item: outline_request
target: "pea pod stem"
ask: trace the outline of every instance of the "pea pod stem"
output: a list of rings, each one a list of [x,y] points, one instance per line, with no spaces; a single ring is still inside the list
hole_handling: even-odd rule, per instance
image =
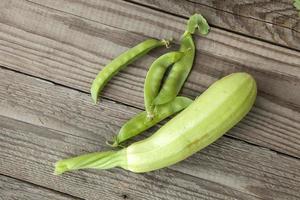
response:
[[[108,81],[121,70],[129,64],[141,57],[147,53],[151,50],[157,47],[166,45],[164,46],[168,47],[169,45],[169,41],[165,40],[147,39],[139,44],[123,53],[116,58],[114,59],[101,70],[96,77],[93,82],[91,88],[91,96],[94,103],[97,103],[100,94],[102,90]]]
[[[116,147],[121,145],[119,144],[141,133],[150,128],[161,121],[175,114],[189,106],[193,101],[190,99],[186,97],[176,97],[174,100],[166,104],[162,105],[156,106],[154,110],[155,116],[150,120],[149,121],[148,116],[146,111],[139,113],[123,125],[119,132],[117,136],[113,138],[114,140],[112,144],[109,146]]]
[[[108,152],[101,152],[84,155],[69,159],[58,161],[55,166],[55,173],[60,174],[68,171],[87,168],[102,169],[106,169],[114,167],[120,167],[130,171],[138,173],[147,172],[162,168],[176,163],[190,156],[196,152],[204,148],[218,139],[242,119],[250,110],[255,102],[257,91],[255,80],[249,74],[243,73],[235,73],[221,79],[212,85],[194,101],[191,105],[168,122],[149,138],[132,144],[128,147],[118,151]]]

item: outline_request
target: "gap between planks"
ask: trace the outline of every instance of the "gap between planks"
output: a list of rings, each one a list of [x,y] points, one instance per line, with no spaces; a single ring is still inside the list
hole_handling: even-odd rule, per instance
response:
[[[175,169],[167,168],[156,172],[152,172],[141,174],[132,173],[118,168],[106,170],[82,170],[69,173],[59,176],[54,176],[50,174],[54,167],[50,163],[55,163],[54,157],[61,156],[58,158],[74,155],[74,152],[63,149],[55,154],[49,153],[54,150],[47,148],[42,151],[40,145],[34,146],[34,142],[30,142],[31,150],[36,155],[43,154],[42,157],[38,156],[26,155],[25,158],[15,154],[19,153],[11,149],[6,149],[6,158],[4,165],[0,166],[0,170],[6,170],[5,174],[11,174],[22,177],[21,180],[32,182],[36,185],[42,185],[47,188],[74,196],[79,196],[84,199],[99,199],[101,196],[105,199],[115,199],[129,195],[130,199],[152,200],[155,199],[187,199],[202,198],[215,200],[216,199],[235,199],[239,196],[239,199],[264,199],[258,194],[247,193],[234,188],[218,183],[212,180],[198,177],[191,174],[182,172]],[[22,122],[14,119],[3,117],[0,114],[0,119],[6,121],[10,121],[15,124],[25,124],[29,126],[36,126],[31,124]],[[16,171],[15,167],[10,167],[15,163],[22,166]],[[21,152],[26,152],[27,148],[21,148]],[[76,149],[82,149],[82,146],[76,145]],[[17,130],[16,134],[24,131],[22,130]],[[32,133],[25,130],[24,133],[28,134]],[[105,198],[103,195],[103,187],[105,191]],[[18,147],[18,143],[12,145]],[[0,160],[3,159],[0,152]],[[131,188],[126,187],[129,183]],[[31,174],[27,175],[29,169]],[[76,138],[77,141],[83,138]],[[8,134],[13,135],[13,131]],[[83,149],[81,153],[87,151]],[[295,195],[289,195],[291,198]],[[15,137],[13,140],[18,141]],[[5,145],[9,145],[8,141]],[[125,184],[125,188],[121,187]],[[91,194],[95,191],[95,195]],[[95,148],[96,143],[92,148]],[[5,149],[1,146],[4,151]]]
[[[73,87],[56,82],[55,81],[44,78],[31,74],[20,71],[0,65],[0,69],[11,71],[17,73],[30,77],[43,81],[46,81],[44,82],[59,86],[66,88],[83,93],[91,95],[90,94],[90,93],[84,90],[79,89],[75,87]],[[124,103],[125,102],[118,101],[114,99],[110,98],[106,96],[102,96],[101,99],[103,99],[118,103],[118,104],[134,108],[140,110],[142,109],[138,107],[133,105]],[[91,100],[92,102],[92,99]]]
[[[282,41],[281,40],[272,38],[273,39],[268,40],[267,33],[261,33],[256,36],[251,35],[249,30],[241,28],[242,30],[230,27],[230,25],[226,26],[222,25],[218,20],[211,24],[211,26],[233,33],[268,43],[286,48],[300,52],[299,46],[292,47],[292,45],[284,44],[291,39],[286,39]],[[300,31],[295,29],[268,21],[263,20],[258,17],[258,18],[243,15],[229,11],[214,7],[211,5],[204,4],[200,2],[196,2],[189,0],[181,0],[179,4],[184,4],[184,1],[191,3],[195,5],[199,5],[202,7],[210,8],[217,11],[231,15],[244,18],[255,21],[261,22],[263,26],[269,25],[279,27],[293,32],[298,34],[299,36],[294,36],[299,38],[300,35]],[[171,10],[164,9],[165,5],[171,4],[170,1],[166,1],[161,7],[155,0],[152,4],[147,0],[121,0],[123,1],[132,3],[140,6],[145,7],[175,16],[183,18],[188,18],[188,16],[179,14],[175,8],[175,10],[169,9]],[[192,9],[188,5],[184,14],[188,14],[186,12],[190,14],[194,13],[196,9]],[[284,30],[279,30],[281,31],[276,30],[276,31],[271,33],[273,37],[277,34],[280,34],[280,32],[284,32]],[[299,20],[288,16],[284,15],[280,13],[276,13],[292,20]],[[225,21],[231,19],[227,19],[227,16],[223,16]],[[279,38],[286,36],[289,33],[283,33],[285,34]],[[296,40],[297,42],[297,38],[293,39],[295,44]],[[233,2],[233,4],[237,4],[237,2]],[[209,12],[205,14],[210,15]],[[218,15],[217,18],[221,18]],[[239,23],[236,20],[235,23]],[[291,7],[293,7],[292,4],[291,2]],[[271,9],[270,11],[274,12]],[[266,10],[266,8],[262,8]]]
[[[31,194],[33,190],[36,190],[40,194],[38,199],[34,198],[34,199],[39,200],[43,200],[41,199],[48,200],[47,195],[50,199],[51,198],[55,197],[55,200],[84,200],[81,198],[65,193],[49,188],[21,179],[17,178],[18,177],[13,177],[9,175],[1,174],[0,172],[0,194],[2,189],[1,187],[1,183],[3,178],[10,181],[10,182],[14,182],[13,185],[13,187],[20,187],[20,185],[25,186],[27,190],[30,189],[30,191],[25,191]],[[13,190],[11,192],[17,195],[18,195],[23,199],[25,194],[27,196],[22,189],[22,192]],[[12,197],[10,196],[4,196],[7,197]],[[32,197],[30,195],[31,200],[32,200]],[[5,194],[2,194],[2,198],[3,196]],[[4,187],[7,187],[7,183],[6,186]],[[0,198],[1,200],[1,196]]]
[[[225,28],[214,24],[210,24],[210,27],[213,27],[222,30],[227,31],[227,32],[243,36],[247,38],[256,40],[285,48],[290,50],[294,50],[295,51],[300,52],[300,49],[298,49],[288,46],[258,37],[252,36],[248,34],[241,32],[233,31],[235,30]],[[144,4],[141,3],[133,0],[121,0],[121,1],[142,7],[148,8],[153,10],[177,17],[184,19],[188,19],[188,17],[183,15],[180,15],[176,13],[168,12],[170,11],[160,9],[156,7]],[[73,13],[60,10],[34,1],[29,0],[25,0],[25,1],[50,9],[68,14],[85,19],[91,21],[98,23],[99,23],[99,21],[88,18],[85,17],[81,15],[77,15]],[[110,25],[111,27],[120,29],[125,31],[127,30],[120,27],[117,27]],[[269,22],[260,20],[265,23],[271,23]],[[250,19],[257,20],[259,19],[251,18]],[[211,7],[207,5],[206,5],[202,5],[204,6]],[[221,11],[226,12],[228,11],[225,11],[221,10]],[[227,12],[231,14],[233,13]],[[295,30],[295,32],[299,32],[297,31]],[[288,27],[283,27],[286,28]]]
[[[59,188],[65,184],[80,188],[85,184],[100,189],[106,180],[105,187],[109,188],[117,180],[121,182],[128,180],[140,191],[139,183],[149,187],[149,182],[155,181],[153,188],[149,190],[145,197],[155,191],[168,192],[168,198],[174,192],[183,194],[186,200],[191,195],[206,189],[206,193],[201,193],[201,195],[209,194],[208,197],[222,195],[239,198],[244,199],[250,199],[246,195],[254,195],[253,198],[261,198],[276,194],[282,197],[287,195],[293,199],[300,195],[294,190],[298,183],[297,176],[299,160],[279,155],[268,150],[250,145],[224,137],[206,148],[177,165],[174,165],[159,171],[142,175],[130,173],[118,169],[109,171],[93,172],[89,171],[69,173],[64,176],[63,182],[58,182],[62,177],[49,177],[49,182],[42,180],[40,176],[35,179],[36,175],[47,176],[53,171],[52,163],[59,158],[94,151],[102,150],[107,148],[105,144],[99,142],[112,131],[107,131],[109,127],[102,128],[107,122],[116,121],[118,129],[123,120],[129,116],[128,110],[133,110],[109,101],[104,100],[97,109],[91,105],[89,96],[81,92],[75,91],[43,81],[3,69],[1,88],[3,105],[9,108],[0,110],[7,116],[1,118],[0,122],[4,131],[2,137],[4,148],[0,148],[8,154],[12,154],[11,159],[20,161],[17,166],[22,166],[22,162],[27,165],[23,167],[12,169],[10,158],[1,169],[6,173],[19,175],[26,179],[45,184],[50,187],[54,187],[79,195],[78,191],[68,190],[71,188]],[[36,120],[41,116],[45,116],[41,119],[47,123],[40,127],[41,122]],[[79,185],[71,181],[78,180],[79,176],[81,181]],[[39,162],[29,164],[32,159]],[[160,183],[168,187],[160,188]],[[278,190],[271,194],[274,187]],[[55,129],[47,129],[47,127],[55,127]],[[115,180],[107,180],[107,176]],[[137,178],[140,182],[132,182]],[[54,123],[58,119],[60,124]],[[61,185],[54,186],[54,182]],[[252,162],[254,157],[257,162]],[[12,117],[17,119],[7,118]]]

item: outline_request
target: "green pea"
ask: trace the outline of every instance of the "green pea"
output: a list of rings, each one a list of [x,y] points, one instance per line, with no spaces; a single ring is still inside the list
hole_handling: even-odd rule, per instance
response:
[[[169,41],[163,40],[160,41],[155,39],[148,39],[123,53],[113,60],[100,71],[94,80],[92,84],[91,91],[91,95],[94,102],[95,103],[97,103],[98,98],[101,91],[108,81],[116,74],[122,69],[137,59],[141,57],[147,53],[154,48],[157,47],[165,45],[168,47],[169,43]]]
[[[182,57],[184,53],[175,51],[176,52],[170,52],[165,54],[161,56],[153,62],[148,71],[145,79],[144,90],[144,96],[145,110],[146,108],[148,118],[151,119],[154,117],[153,109],[154,109],[153,101],[157,95],[161,86],[161,82],[166,71],[168,67],[176,62]]]
[[[192,100],[186,97],[176,97],[174,100],[166,104],[157,106],[153,109],[155,114],[152,120],[149,120],[147,116],[147,112],[145,111],[140,113],[136,115],[131,119],[123,125],[118,134],[114,139],[113,144],[110,146],[117,147],[121,143],[128,139],[133,137],[150,128],[159,122],[176,113],[184,109],[188,106],[193,102]]]

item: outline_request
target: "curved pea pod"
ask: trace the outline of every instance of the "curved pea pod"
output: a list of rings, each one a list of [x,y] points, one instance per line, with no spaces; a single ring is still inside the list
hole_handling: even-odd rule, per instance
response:
[[[188,52],[177,62],[173,65],[167,77],[160,90],[158,95],[156,97],[153,102],[154,105],[159,105],[164,104],[169,102],[177,96],[190,72],[193,65],[195,53],[195,47],[193,39],[191,34],[190,33],[186,33],[186,34],[181,40],[181,45],[179,51],[183,52],[186,51]]]
[[[195,14],[190,17],[187,23],[186,31],[184,33],[181,38],[179,51],[185,51],[189,48],[189,52],[184,55],[180,60],[173,65],[158,95],[154,100],[154,104],[157,105],[164,104],[170,101],[176,97],[180,91],[192,68],[194,60],[195,54],[195,47],[193,39],[191,34],[198,33],[204,35],[208,34],[209,30],[209,26],[207,22],[203,16],[199,14]]]
[[[234,73],[223,78],[212,85],[188,107],[163,126],[155,133],[147,139],[134,143],[128,147],[120,150],[107,153],[102,152],[89,154],[65,160],[59,161],[56,165],[55,173],[59,174],[70,170],[87,168],[106,169],[114,167],[120,167],[135,172],[146,172],[162,168],[176,163],[184,159],[214,142],[241,120],[250,110],[255,102],[257,91],[255,80],[248,73]]]
[[[189,19],[187,23],[186,32],[193,34],[197,32],[199,34],[203,35],[207,35],[209,32],[210,27],[209,26],[205,18],[200,14],[193,14]]]
[[[97,103],[100,93],[106,84],[112,77],[129,64],[146,54],[151,50],[157,47],[162,46],[164,45],[168,47],[169,43],[168,41],[164,40],[158,41],[160,40],[152,39],[147,39],[139,44],[123,53],[113,60],[100,71],[94,80],[91,87],[91,95],[94,103]]]
[[[148,119],[148,115],[146,111],[140,113],[136,115],[131,119],[123,125],[118,134],[114,139],[113,144],[110,146],[116,147],[121,143],[137,135],[150,128],[156,124],[170,116],[175,114],[189,106],[193,101],[190,99],[186,97],[176,97],[174,100],[166,104],[160,105],[155,107],[154,110],[154,117],[150,120]]]
[[[170,52],[163,55],[156,59],[151,65],[145,79],[144,88],[144,96],[145,110],[147,111],[147,115],[150,120],[154,117],[153,109],[154,109],[153,101],[157,95],[161,86],[161,83],[165,73],[168,67],[176,62],[180,59],[181,59],[184,54],[183,52],[179,52],[175,51],[176,52]]]

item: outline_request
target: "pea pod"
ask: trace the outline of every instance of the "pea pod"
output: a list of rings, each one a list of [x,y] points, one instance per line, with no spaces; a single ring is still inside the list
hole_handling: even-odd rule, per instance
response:
[[[116,167],[120,167],[137,173],[150,171],[162,168],[176,163],[186,158],[196,152],[204,148],[219,138],[236,124],[249,112],[255,101],[257,91],[255,80],[248,73],[235,73],[221,79],[212,85],[187,108],[176,116],[163,126],[155,133],[147,139],[134,143],[128,147],[118,151],[100,152],[93,153],[59,161],[55,164],[55,174],[60,174],[68,171],[87,168],[102,169],[106,169]]]
[[[182,52],[178,52],[174,51],[176,52],[170,52],[165,54],[161,56],[153,62],[148,71],[145,79],[144,88],[144,96],[145,110],[146,108],[148,118],[151,119],[154,117],[153,110],[154,108],[153,101],[157,95],[161,86],[161,82],[166,71],[168,67],[178,61],[182,57],[184,53]]]
[[[193,34],[197,33],[203,35],[207,35],[209,32],[210,27],[209,26],[205,18],[200,14],[193,14],[189,19],[187,23],[186,32]]]
[[[180,60],[173,65],[167,77],[160,90],[158,95],[156,97],[153,102],[154,105],[159,105],[164,104],[169,102],[177,96],[192,67],[194,59],[195,53],[195,47],[192,36],[191,34],[187,32],[185,36],[183,37],[181,41],[181,45],[179,51],[188,51]]]
[[[169,73],[166,80],[163,85],[159,93],[153,102],[156,105],[164,104],[170,101],[176,97],[180,91],[182,87],[190,72],[193,65],[195,54],[195,45],[192,36],[195,32],[205,35],[209,32],[209,26],[203,16],[199,14],[194,14],[196,15],[191,16],[187,24],[186,30],[181,38],[180,47],[179,51],[185,51],[189,49],[188,53],[185,54],[179,61],[174,64]]]
[[[146,111],[140,113],[135,116],[123,125],[118,134],[114,139],[113,144],[110,146],[116,147],[121,143],[137,135],[150,128],[159,122],[176,113],[184,109],[188,106],[193,102],[192,100],[186,97],[176,97],[174,100],[166,104],[162,105],[156,106],[154,110],[155,115],[154,116],[151,121],[148,118],[148,116]]]
[[[118,56],[118,57],[114,59],[100,71],[94,80],[91,87],[91,95],[94,102],[95,103],[97,103],[99,95],[102,90],[108,81],[116,74],[122,69],[134,61],[147,53],[154,48],[165,45],[168,46],[169,42],[165,40],[161,40],[161,41],[154,39],[148,39],[143,42],[139,44]]]

